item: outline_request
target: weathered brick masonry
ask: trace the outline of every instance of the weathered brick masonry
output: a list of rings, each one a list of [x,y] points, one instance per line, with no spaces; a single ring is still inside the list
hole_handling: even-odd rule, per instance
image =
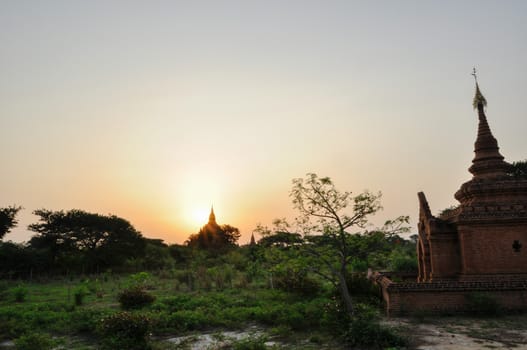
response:
[[[393,315],[407,312],[422,311],[461,311],[465,309],[468,294],[476,292],[483,292],[491,296],[504,308],[527,311],[527,245],[527,207],[527,180],[511,176],[509,172],[511,166],[500,153],[497,141],[492,134],[485,113],[486,101],[476,83],[476,94],[473,105],[478,111],[479,124],[475,147],[475,156],[469,169],[473,176],[471,180],[461,185],[454,197],[460,202],[458,207],[444,212],[439,217],[433,216],[424,193],[418,193],[420,210],[419,215],[417,251],[419,271],[415,282],[394,283],[388,276],[377,274],[371,276],[381,287],[388,314]]]
[[[462,312],[466,310],[469,293],[484,293],[494,299],[503,309],[517,311],[527,311],[527,279],[511,276],[502,276],[503,280],[495,279],[484,281],[446,281],[424,282],[402,282],[398,283],[392,282],[388,276],[377,273],[371,278],[381,286],[388,316],[410,313],[417,313],[422,311],[447,312]]]

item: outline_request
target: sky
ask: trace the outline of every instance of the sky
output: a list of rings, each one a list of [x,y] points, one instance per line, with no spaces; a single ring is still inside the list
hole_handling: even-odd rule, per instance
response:
[[[418,211],[417,191],[425,191],[433,213],[457,203],[452,194],[468,179],[477,127],[477,116],[471,105],[474,94],[473,66],[477,68],[480,87],[488,102],[487,118],[507,162],[527,159],[527,116],[523,105],[527,91],[527,1],[474,1],[414,1],[258,0],[163,1],[73,0],[53,1],[0,0],[0,207],[20,204],[19,225],[3,239],[24,242],[33,235],[26,227],[39,219],[31,213],[37,209],[63,210],[76,209],[124,217],[148,238],[162,238],[168,243],[181,243],[204,224],[213,204],[218,223],[238,227],[242,234],[240,243],[246,243],[257,224],[270,225],[273,219],[296,216],[289,197],[292,179],[311,173],[331,177],[337,188],[358,194],[365,190],[383,192],[383,210],[370,219],[374,227],[400,215],[409,215],[415,233]]]

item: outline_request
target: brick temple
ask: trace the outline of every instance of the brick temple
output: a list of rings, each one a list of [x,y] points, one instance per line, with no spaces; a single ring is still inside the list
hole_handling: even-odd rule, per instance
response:
[[[446,210],[437,217],[432,215],[429,204],[423,192],[418,193],[419,211],[417,253],[419,270],[417,278],[412,281],[395,283],[389,275],[377,273],[372,277],[381,287],[388,315],[393,315],[423,311],[463,312],[467,305],[467,296],[471,293],[484,293],[497,302],[503,309],[527,310],[527,180],[511,176],[511,166],[500,153],[497,141],[491,131],[485,114],[486,102],[476,81],[476,93],[474,99],[474,107],[478,113],[479,122],[474,151],[475,155],[469,170],[473,178],[464,183],[454,195],[460,204],[455,208]]]

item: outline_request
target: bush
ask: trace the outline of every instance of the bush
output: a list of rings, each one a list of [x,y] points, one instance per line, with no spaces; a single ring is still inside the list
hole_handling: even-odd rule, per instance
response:
[[[417,259],[415,255],[406,253],[406,252],[399,250],[393,250],[388,259],[389,259],[389,269],[394,272],[417,272],[418,268]]]
[[[375,309],[363,304],[356,304],[356,315],[352,318],[347,331],[344,335],[344,337],[351,347],[367,347],[378,348],[399,347],[403,347],[407,345],[407,340],[391,327],[380,324],[378,313]]]
[[[151,288],[152,276],[147,272],[138,272],[140,273],[133,274],[128,277],[127,284],[128,288],[132,289],[134,288],[147,289]]]
[[[98,324],[102,317],[108,314],[107,310],[93,309],[90,308],[86,309],[79,309],[71,311],[67,326],[65,327],[69,332],[78,333],[93,333],[96,331]]]
[[[153,303],[155,299],[155,297],[141,288],[135,287],[136,288],[131,288],[121,291],[118,295],[118,300],[122,308],[126,310],[131,309],[137,309]]]
[[[276,288],[287,292],[296,293],[305,296],[314,296],[318,294],[322,285],[308,274],[307,270],[289,266],[278,265],[274,267],[273,283]]]
[[[75,305],[80,306],[82,305],[85,297],[88,293],[88,290],[83,286],[76,288],[74,292],[74,297]]]
[[[9,284],[5,281],[0,280],[0,301],[4,300],[8,295],[7,291],[8,293]]]
[[[91,279],[86,279],[82,284],[86,291],[86,293],[97,294],[101,289],[100,283],[98,279],[93,280]]]
[[[120,349],[139,350],[149,349],[149,341],[150,319],[143,315],[134,314],[127,312],[120,312],[103,318],[97,328],[97,332],[101,337],[101,349],[106,350]]]
[[[361,318],[354,318],[351,323],[348,332],[345,333],[345,338],[351,347],[373,347],[377,348],[402,347],[406,345],[407,343],[406,339],[400,335],[392,328],[381,324],[376,320]]]
[[[376,296],[378,292],[378,287],[373,284],[367,277],[366,273],[350,273],[346,275],[346,281],[350,294],[357,296],[358,295]]]
[[[322,307],[322,315],[320,319],[320,324],[321,328],[328,331],[332,334],[338,336],[347,331],[347,326],[351,320],[350,316],[342,299],[339,293],[335,290],[332,295],[329,295]]]
[[[15,301],[18,302],[24,302],[26,299],[28,294],[28,290],[26,287],[19,285],[13,289],[13,293]]]
[[[14,342],[17,350],[50,350],[54,348],[58,343],[52,339],[50,335],[39,333],[31,333],[22,336],[15,340]]]

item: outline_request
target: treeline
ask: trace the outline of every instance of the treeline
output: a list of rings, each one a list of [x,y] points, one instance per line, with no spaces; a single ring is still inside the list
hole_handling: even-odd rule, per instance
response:
[[[312,258],[305,251],[301,234],[286,232],[279,224],[272,229],[258,227],[255,232],[263,238],[253,244],[242,247],[238,246],[239,230],[229,225],[220,226],[216,232],[202,228],[197,234],[191,235],[184,245],[167,245],[162,240],[145,238],[125,219],[112,215],[100,215],[79,210],[53,211],[41,209],[34,212],[40,220],[27,228],[36,233],[27,243],[0,242],[0,278],[11,279],[32,279],[42,277],[100,273],[110,271],[119,272],[157,271],[175,269],[189,269],[189,277],[204,267],[222,266],[223,270],[238,269],[248,270],[250,275],[268,275],[271,283],[282,284],[288,289],[301,288],[311,270]],[[365,234],[349,235],[349,246],[354,252],[354,257],[350,262],[350,271],[366,271],[367,267],[404,271],[415,270],[415,241],[405,239],[397,235],[389,235],[385,232],[378,231]],[[0,217],[3,236],[17,224],[16,217],[20,207],[0,208]],[[216,244],[203,244],[206,238]]]
[[[217,256],[236,248],[240,233],[238,229],[230,225],[207,224],[195,234],[190,235],[184,245],[167,245],[160,239],[148,239],[136,230],[129,221],[114,215],[102,215],[75,209],[67,211],[54,211],[42,209],[33,212],[38,218],[38,222],[28,226],[29,230],[35,233],[27,243],[0,242],[0,278],[32,278],[38,275],[63,275],[100,273],[110,270],[117,272],[134,272],[148,270],[170,269],[178,264],[186,264],[197,255],[196,251],[203,251],[212,256]],[[22,208],[17,206],[0,208],[0,240],[13,228],[18,224],[16,216]]]
[[[129,260],[144,258],[149,240],[145,238],[125,219],[112,215],[108,216],[86,212],[81,210],[59,211],[42,210],[33,211],[39,218],[39,222],[29,225],[28,229],[36,233],[27,243],[21,244],[10,242],[3,242],[0,246],[0,275],[5,278],[30,278],[35,274],[52,274],[95,273],[122,266]],[[4,222],[8,222],[4,227],[3,235],[16,225],[16,214],[20,208],[15,206],[4,209]]]

